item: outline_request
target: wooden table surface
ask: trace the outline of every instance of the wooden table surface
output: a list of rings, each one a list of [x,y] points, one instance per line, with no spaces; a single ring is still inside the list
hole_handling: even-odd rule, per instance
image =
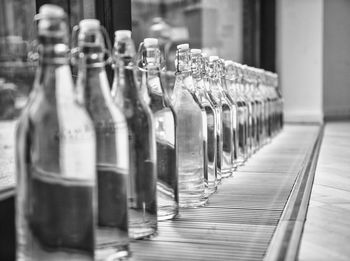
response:
[[[133,241],[130,246],[132,253],[130,260],[262,260],[265,254],[296,180],[319,134],[319,126],[309,125],[286,125],[283,131],[253,156],[245,165],[234,172],[232,177],[223,180],[216,193],[210,198],[209,202],[205,207],[194,209],[181,209],[180,215],[177,220],[159,222],[159,235],[151,239]],[[14,122],[1,122],[0,127],[0,189],[14,186],[13,136]]]
[[[153,239],[136,241],[132,242],[131,247],[133,254],[132,260],[262,260],[278,223],[297,177],[307,161],[307,157],[312,149],[319,134],[320,126],[287,125],[283,131],[269,144],[264,147],[248,161],[246,165],[242,167],[229,178],[224,180],[218,189],[218,192],[211,197],[208,205],[202,208],[182,210],[178,220],[159,223],[159,235]]]

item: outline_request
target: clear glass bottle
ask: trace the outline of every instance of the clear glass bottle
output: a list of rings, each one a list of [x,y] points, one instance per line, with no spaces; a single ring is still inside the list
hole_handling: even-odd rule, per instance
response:
[[[43,5],[36,16],[38,23],[39,52],[40,58],[33,90],[30,101],[23,112],[17,127],[16,162],[17,182],[16,205],[17,260],[94,260],[94,233],[95,229],[96,201],[95,135],[93,125],[86,111],[75,100],[73,88],[73,81],[69,64],[68,53],[68,32],[65,13],[62,8],[52,5]]]
[[[243,65],[242,68],[243,80],[241,86],[240,91],[242,95],[246,101],[248,109],[248,118],[247,139],[247,151],[248,159],[253,153],[253,148],[255,133],[254,134],[255,126],[255,103],[251,96],[250,95],[250,80],[249,76],[248,67],[247,65]]]
[[[278,106],[277,113],[277,132],[278,132],[283,128],[284,124],[284,116],[283,112],[284,104],[284,100],[282,94],[281,89],[279,85],[279,79],[278,74],[274,73],[273,72],[272,79],[272,85],[275,89],[275,91],[277,95],[277,101]]]
[[[269,139],[271,139],[274,135],[276,129],[277,115],[277,96],[274,88],[272,87],[273,83],[273,78],[272,73],[267,71],[266,73],[265,71],[265,82],[266,90],[269,102],[269,108],[268,123],[267,134]]]
[[[268,141],[268,126],[269,106],[269,99],[266,90],[264,76],[265,78],[265,71],[262,69],[256,69],[257,81],[257,85],[256,87],[259,94],[261,98],[262,102],[261,124],[260,131],[260,137],[261,135],[260,144],[261,146],[266,144]]]
[[[221,182],[222,176],[221,172],[223,156],[223,141],[222,118],[222,109],[221,105],[218,101],[214,96],[214,92],[212,92],[215,84],[214,77],[214,69],[213,62],[210,62],[208,57],[206,53],[202,53],[204,64],[204,69],[205,73],[203,77],[205,91],[211,103],[214,107],[216,114],[216,135],[217,133],[216,142],[216,161],[217,165],[216,170],[216,180],[218,185]]]
[[[128,224],[127,190],[129,174],[129,161],[128,130],[126,120],[120,109],[114,105],[110,92],[110,88],[105,69],[105,62],[104,57],[106,52],[105,41],[108,41],[103,34],[102,28],[99,21],[94,19],[86,19],[79,22],[78,45],[79,54],[78,67],[77,92],[82,104],[87,110],[94,124],[96,136],[96,158],[98,193],[98,224],[96,238],[96,260],[115,259],[127,256],[129,251]]]
[[[250,74],[250,78],[251,85],[250,83],[251,93],[252,98],[255,102],[255,129],[254,146],[254,150],[255,152],[262,146],[263,142],[263,126],[264,104],[264,100],[261,93],[259,89],[259,76],[256,68],[251,67],[249,68]]]
[[[238,139],[237,135],[238,131],[238,126],[237,122],[238,112],[237,114],[238,107],[234,100],[230,94],[228,85],[230,84],[227,79],[226,74],[225,60],[220,58],[219,63],[219,72],[223,95],[227,103],[230,107],[232,115],[232,171],[236,170],[238,165],[237,161]]]
[[[207,139],[208,141],[207,134],[207,121],[206,112],[205,108],[198,99],[198,93],[193,76],[192,74],[193,84],[193,88],[189,88],[188,90],[189,90],[198,106],[200,107],[202,115],[202,125],[203,145],[203,165],[204,163],[203,170],[204,177],[205,191],[205,195],[207,198],[210,194],[208,188],[208,182],[207,184],[208,176],[208,148]],[[192,58],[190,61],[191,71],[192,69]],[[190,57],[192,57],[191,50],[190,51]]]
[[[216,112],[214,106],[211,101],[205,89],[204,80],[203,78],[205,74],[205,66],[201,50],[199,49],[191,49],[191,64],[192,76],[194,81],[196,101],[198,102],[205,112],[204,116],[205,118],[203,122],[204,124],[203,128],[206,133],[207,139],[206,146],[207,144],[205,159],[207,169],[204,173],[207,190],[207,194],[209,195],[215,192],[217,188],[217,180],[216,176],[217,168],[217,133]]]
[[[174,108],[177,119],[176,130],[176,137],[178,161],[179,173],[179,201],[180,207],[184,207],[189,208],[202,206],[206,204],[207,200],[205,193],[204,174],[203,127],[203,121],[201,109],[194,99],[192,93],[194,89],[194,85],[191,70],[189,44],[182,44],[177,46],[176,61],[176,76],[174,90]]]
[[[237,107],[237,120],[236,141],[235,139],[236,145],[237,165],[239,166],[243,165],[247,158],[247,138],[246,134],[247,124],[247,116],[248,110],[246,102],[241,95],[238,89],[239,85],[241,84],[241,80],[242,76],[240,72],[240,64],[235,63],[229,60],[225,62],[226,80],[227,89],[232,99],[235,103]]]
[[[134,63],[135,51],[134,44],[131,38],[131,31],[123,30],[115,32],[115,53],[116,61],[113,87],[114,99],[115,104],[120,107],[126,118],[129,132],[129,158],[130,162],[129,171],[130,175],[129,184],[129,236],[134,239],[148,237],[156,235],[157,231],[157,162],[156,158],[157,154],[154,121],[151,110],[141,95],[135,75],[135,67]]]
[[[139,55],[140,60],[137,64],[141,67],[140,70],[146,71],[146,79],[142,78],[141,85],[145,86],[140,88],[148,90],[149,103],[153,114],[155,125],[155,129],[157,152],[157,171],[158,177],[157,188],[158,220],[166,220],[175,218],[178,214],[178,172],[176,150],[176,131],[175,133],[176,119],[174,109],[167,99],[160,77],[161,63],[161,54],[157,39],[153,38],[147,38],[140,44]]]
[[[258,148],[259,131],[258,130],[259,123],[260,107],[260,102],[256,96],[254,68],[250,67],[251,66],[246,66],[246,94],[252,105],[252,123],[251,144],[252,154],[256,152]]]
[[[224,178],[231,176],[234,168],[233,159],[234,159],[233,154],[234,145],[233,142],[233,117],[232,108],[230,103],[223,92],[223,88],[221,80],[222,69],[220,60],[218,56],[209,56],[209,67],[212,67],[213,72],[211,86],[211,92],[216,102],[221,108],[221,115],[222,143],[221,169],[221,176]]]
[[[267,72],[267,84],[269,93],[270,101],[271,99],[270,106],[270,123],[269,121],[270,126],[269,133],[269,137],[272,138],[275,134],[277,130],[278,114],[278,97],[274,87],[273,86],[273,75],[271,72]]]

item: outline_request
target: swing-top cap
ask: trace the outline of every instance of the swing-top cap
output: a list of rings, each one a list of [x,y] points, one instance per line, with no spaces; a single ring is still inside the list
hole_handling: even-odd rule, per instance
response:
[[[201,54],[202,53],[201,49],[191,49],[191,54]]]
[[[127,38],[131,38],[131,31],[129,30],[118,30],[116,31],[115,32],[115,37],[117,41],[120,40]]]
[[[177,45],[177,49],[180,50],[189,50],[189,45],[190,44],[187,43],[183,44]]]
[[[220,59],[219,58],[218,56],[209,56],[209,60],[210,62],[214,62]]]
[[[144,42],[144,45],[146,48],[154,46],[158,46],[158,39],[154,38],[145,38],[143,42]]]
[[[232,66],[234,66],[234,62],[231,60],[225,60],[225,67]]]
[[[39,17],[59,18],[61,18],[65,17],[65,13],[63,9],[63,8],[60,7],[56,5],[50,4],[43,4],[39,9]]]
[[[99,29],[100,27],[100,21],[96,19],[84,19],[79,22],[79,26],[81,30],[90,30]]]

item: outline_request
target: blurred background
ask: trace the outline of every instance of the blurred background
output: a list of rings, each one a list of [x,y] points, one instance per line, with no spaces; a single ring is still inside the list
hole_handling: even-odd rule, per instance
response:
[[[35,24],[32,17],[43,3],[52,3],[60,5],[66,10],[71,28],[84,18],[98,18],[107,29],[113,42],[113,31],[120,29],[132,29],[132,35],[136,45],[148,36],[158,37],[162,43],[162,49],[166,53],[168,70],[174,70],[174,52],[177,44],[188,42],[192,48],[202,48],[209,54],[217,55],[221,57],[279,73],[282,90],[285,101],[285,113],[287,121],[314,122],[350,117],[350,0],[279,0],[139,0],[0,0],[0,119],[4,120],[15,119],[24,105],[33,82],[35,70]]]

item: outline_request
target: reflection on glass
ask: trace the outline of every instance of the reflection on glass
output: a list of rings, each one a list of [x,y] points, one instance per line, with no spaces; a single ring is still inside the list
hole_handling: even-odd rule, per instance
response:
[[[242,62],[243,44],[242,38],[243,30],[243,0],[190,0],[186,1],[180,0],[132,0],[132,28],[134,41],[138,44],[146,37],[154,37],[160,39],[162,47],[168,60],[167,65],[168,70],[175,71],[174,63],[175,59],[176,46],[184,42],[189,43],[192,48],[199,48],[210,55],[217,55],[221,57],[229,57],[238,62]]]
[[[28,61],[27,53],[31,50],[31,43],[35,37],[34,30],[34,24],[33,19],[35,12],[35,1],[15,0],[5,0],[0,2],[0,120],[11,119],[16,118],[26,102],[27,97],[33,84],[35,69],[34,64]]]

